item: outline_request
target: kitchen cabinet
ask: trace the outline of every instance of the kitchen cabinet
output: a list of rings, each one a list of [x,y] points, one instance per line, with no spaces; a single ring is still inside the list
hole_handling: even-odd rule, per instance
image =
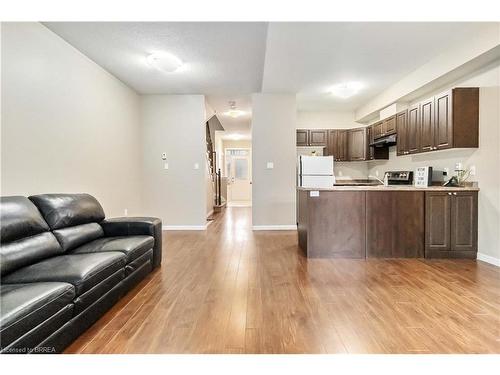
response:
[[[328,132],[328,148],[327,155],[333,155],[336,161],[348,161],[347,148],[347,130],[339,129],[330,129]]]
[[[441,149],[451,148],[452,146],[453,135],[452,130],[452,111],[451,107],[452,91],[450,90],[435,96],[435,112],[434,135],[434,147]]]
[[[419,152],[420,138],[420,104],[411,106],[408,110],[407,125],[406,138],[406,142],[407,154],[413,154]]]
[[[312,146],[327,146],[328,130],[324,129],[320,129],[322,130],[309,130],[309,145]]]
[[[396,116],[392,116],[388,118],[373,124],[374,139],[376,139],[389,135],[396,133]]]
[[[365,126],[361,128],[349,129],[347,136],[347,144],[348,160],[353,161],[360,161],[367,160],[368,155],[367,153],[368,149],[367,140],[367,131]]]
[[[471,191],[460,191],[456,192],[452,190],[444,192],[426,192],[425,213],[425,254],[426,258],[476,258],[477,248],[477,222],[478,218],[477,211],[477,192]]]
[[[368,148],[367,155],[367,160],[374,160],[375,158],[375,148],[369,145],[374,142],[373,126],[368,126],[367,129],[367,144],[368,142],[367,150]]]
[[[309,144],[309,131],[307,130],[301,129],[297,129],[296,132],[296,146],[308,146]]]
[[[375,139],[379,138],[382,136],[383,130],[383,122],[381,121],[372,125],[373,127],[374,140]]]
[[[328,138],[328,129],[296,129],[296,146],[327,146]]]
[[[395,116],[396,120],[397,137],[397,141],[396,150],[398,156],[405,155],[409,153],[408,148],[408,142],[407,121],[408,113],[406,110],[399,113]]]
[[[424,152],[433,150],[435,145],[434,138],[434,97],[423,101],[420,104],[420,138],[419,152]]]
[[[402,191],[384,192],[366,191],[366,229],[367,233],[366,242],[366,257],[395,258],[416,258],[424,256],[424,192],[418,191]]]

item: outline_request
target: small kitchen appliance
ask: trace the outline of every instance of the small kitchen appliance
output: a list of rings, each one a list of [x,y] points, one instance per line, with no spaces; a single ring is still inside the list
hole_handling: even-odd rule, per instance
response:
[[[412,185],[413,183],[413,171],[388,171],[387,173],[386,171],[387,184],[390,185]]]

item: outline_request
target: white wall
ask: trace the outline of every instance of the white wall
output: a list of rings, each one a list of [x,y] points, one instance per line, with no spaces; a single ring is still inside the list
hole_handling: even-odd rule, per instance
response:
[[[296,162],[295,134],[297,113],[296,108],[296,95],[278,94],[253,94],[252,99],[253,114],[252,121],[252,139],[253,151],[252,155],[253,173],[252,197],[253,201],[252,212],[253,225],[255,229],[272,228],[293,228],[295,224],[295,184]],[[267,162],[274,162],[274,169],[266,169]]]
[[[478,149],[455,149],[405,156],[396,156],[395,146],[391,148],[389,161],[379,161],[370,163],[370,173],[375,174],[378,169],[381,176],[385,170],[413,170],[417,167],[430,165],[439,170],[448,168],[452,174],[457,162],[462,162],[465,167],[476,166],[476,176],[469,178],[478,182],[480,187],[479,198],[479,221],[478,242],[479,252],[488,256],[500,259],[500,121],[500,67],[498,61],[496,64],[454,83],[449,87],[462,86],[480,87],[480,140]],[[435,92],[441,91],[447,88],[441,88]]]
[[[355,112],[322,111],[299,111],[297,114],[297,129],[344,129],[360,127],[364,125],[355,122]],[[352,179],[363,179],[367,178],[368,172],[368,162],[335,162],[334,172],[337,178]]]
[[[141,118],[143,137],[143,200],[145,213],[161,217],[165,226],[193,229],[202,229],[206,226],[207,196],[205,157],[206,150],[205,139],[205,114],[204,95],[147,95],[141,97]],[[169,169],[164,170],[164,162],[161,158],[162,152],[166,152]],[[194,169],[195,162],[199,164],[199,169]]]
[[[126,207],[130,215],[141,213],[140,175],[141,161],[141,136],[139,122],[139,98],[133,91],[42,25],[38,23],[2,23],[2,53],[1,170],[1,195],[27,195],[52,192],[87,192],[97,197],[103,206],[107,216],[123,215]]]

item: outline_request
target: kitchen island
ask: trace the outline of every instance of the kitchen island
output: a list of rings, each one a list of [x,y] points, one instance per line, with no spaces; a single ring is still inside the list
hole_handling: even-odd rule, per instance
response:
[[[299,245],[307,257],[316,258],[367,258],[371,257],[388,258],[475,258],[477,253],[477,187],[449,187],[435,186],[424,188],[417,188],[413,186],[385,186],[381,185],[353,186],[346,185],[320,189],[298,188],[298,227]]]

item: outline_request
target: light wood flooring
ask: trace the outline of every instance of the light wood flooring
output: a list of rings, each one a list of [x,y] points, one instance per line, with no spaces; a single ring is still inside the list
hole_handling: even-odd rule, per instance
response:
[[[223,210],[205,232],[164,232],[163,266],[151,274],[67,349],[66,353],[500,353],[500,269],[485,263],[468,260],[379,259],[359,260],[306,260],[297,245],[296,231],[251,232],[251,208],[234,207]]]

